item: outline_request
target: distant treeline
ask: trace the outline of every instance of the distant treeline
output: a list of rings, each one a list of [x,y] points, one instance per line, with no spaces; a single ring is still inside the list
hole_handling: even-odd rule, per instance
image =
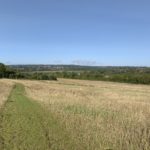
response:
[[[23,79],[38,80],[57,80],[57,78],[53,75],[42,73],[35,73],[31,74],[27,73],[26,74],[11,68],[5,66],[4,64],[0,63],[0,78],[16,79]]]
[[[126,83],[143,84],[150,84],[150,73],[134,73],[130,72],[122,73],[118,73],[112,72],[114,73],[104,72],[103,73],[100,71],[85,71],[81,72],[60,72],[50,73],[58,77],[59,78],[67,78],[74,79],[91,80],[99,80],[104,81],[121,82]]]
[[[61,71],[70,71],[74,72],[81,71],[85,71],[89,72],[90,71],[95,71],[93,72],[98,71],[100,73],[112,73],[110,74],[115,73],[119,74],[122,73],[150,73],[150,67],[131,67],[127,66],[123,67],[119,66],[118,67],[112,66],[88,66],[72,65],[9,65],[8,67],[16,70],[22,72],[45,71],[56,71],[54,72]]]
[[[9,78],[27,79],[46,80],[57,80],[57,78],[66,78],[73,79],[92,80],[110,81],[117,82],[131,83],[138,84],[150,84],[150,67],[115,67],[107,66],[109,67],[88,66],[68,65],[13,65],[7,67],[11,68],[14,72],[15,69],[15,74],[11,73],[5,74],[5,76]]]
[[[100,68],[96,66],[95,67],[91,66],[87,66],[71,65],[9,65],[9,67],[15,69],[19,71],[25,72],[38,71],[68,71],[73,70],[71,71],[76,71],[83,70],[81,71],[86,70],[92,70],[90,69],[94,70]]]
[[[127,68],[106,68],[108,69],[104,68],[106,69],[99,69],[87,71],[53,71],[45,72],[43,71],[42,73],[46,75],[52,76],[56,76],[58,78],[78,79],[85,80],[95,80],[106,81],[119,82],[126,83],[143,84],[150,84],[150,68],[149,70],[146,68]],[[38,74],[38,72],[30,72],[26,72],[25,75],[29,74],[32,76]],[[41,71],[39,72],[40,74],[41,72]]]
[[[55,76],[58,78],[65,78],[74,79],[91,80],[109,81],[116,82],[130,83],[139,84],[150,84],[150,68],[148,67],[98,67],[100,68],[94,67],[88,67],[90,68],[85,67],[82,71],[81,68],[79,70],[75,69],[75,71],[71,71],[73,70],[70,66],[70,70],[58,71],[53,71],[45,72],[45,74]]]

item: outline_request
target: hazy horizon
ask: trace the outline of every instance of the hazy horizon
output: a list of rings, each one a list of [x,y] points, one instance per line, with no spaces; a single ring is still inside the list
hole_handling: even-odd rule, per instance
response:
[[[11,66],[24,65],[36,65],[34,66],[39,65],[46,65],[44,66],[49,65],[55,65],[53,66],[57,65],[55,66],[59,65],[57,66],[61,65],[59,66],[63,65],[66,66],[64,65],[68,66],[68,65],[72,66],[70,65],[75,66],[81,66],[85,67],[83,66],[87,67],[85,66],[94,67],[150,67],[150,66],[139,66],[141,65],[137,66],[139,65],[135,66],[137,65],[130,66],[132,65],[125,66],[127,65],[90,65],[86,64],[88,65],[84,64],[42,64],[38,63],[40,64],[36,63],[38,64],[34,63],[30,63],[32,64],[26,63],[22,64],[24,63],[20,64],[7,64],[6,62],[6,65]]]

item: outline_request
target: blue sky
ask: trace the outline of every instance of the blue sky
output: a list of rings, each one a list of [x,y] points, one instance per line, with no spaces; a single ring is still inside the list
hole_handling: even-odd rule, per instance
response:
[[[69,64],[92,65],[110,65],[121,66],[119,65],[128,66],[126,65],[135,66],[150,66],[150,0],[73,0],[0,0],[0,61],[9,64]]]

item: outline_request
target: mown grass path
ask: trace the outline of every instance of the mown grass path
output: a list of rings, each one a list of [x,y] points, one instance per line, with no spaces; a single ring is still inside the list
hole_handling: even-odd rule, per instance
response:
[[[13,89],[4,107],[0,112],[0,150],[59,150],[63,149],[67,150],[75,149],[74,146],[73,141],[70,140],[69,135],[64,129],[51,114],[50,112],[45,109],[38,103],[26,97],[25,92],[23,85],[19,84],[16,84]]]

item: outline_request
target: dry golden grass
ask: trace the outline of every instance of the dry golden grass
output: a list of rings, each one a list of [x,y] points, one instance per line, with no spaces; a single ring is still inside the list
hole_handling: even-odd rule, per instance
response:
[[[122,150],[150,150],[150,86],[140,85],[136,85],[116,83],[95,81],[89,81],[71,80],[59,79],[59,82],[51,81],[16,81],[22,83],[25,85],[28,96],[42,103],[48,109],[49,109],[54,116],[62,124],[63,124],[70,135],[71,139],[80,146],[78,149],[95,150],[107,149]]]
[[[0,83],[0,108],[1,108],[3,104],[4,104],[8,97],[13,86],[13,83],[8,80],[2,80],[1,78]]]

